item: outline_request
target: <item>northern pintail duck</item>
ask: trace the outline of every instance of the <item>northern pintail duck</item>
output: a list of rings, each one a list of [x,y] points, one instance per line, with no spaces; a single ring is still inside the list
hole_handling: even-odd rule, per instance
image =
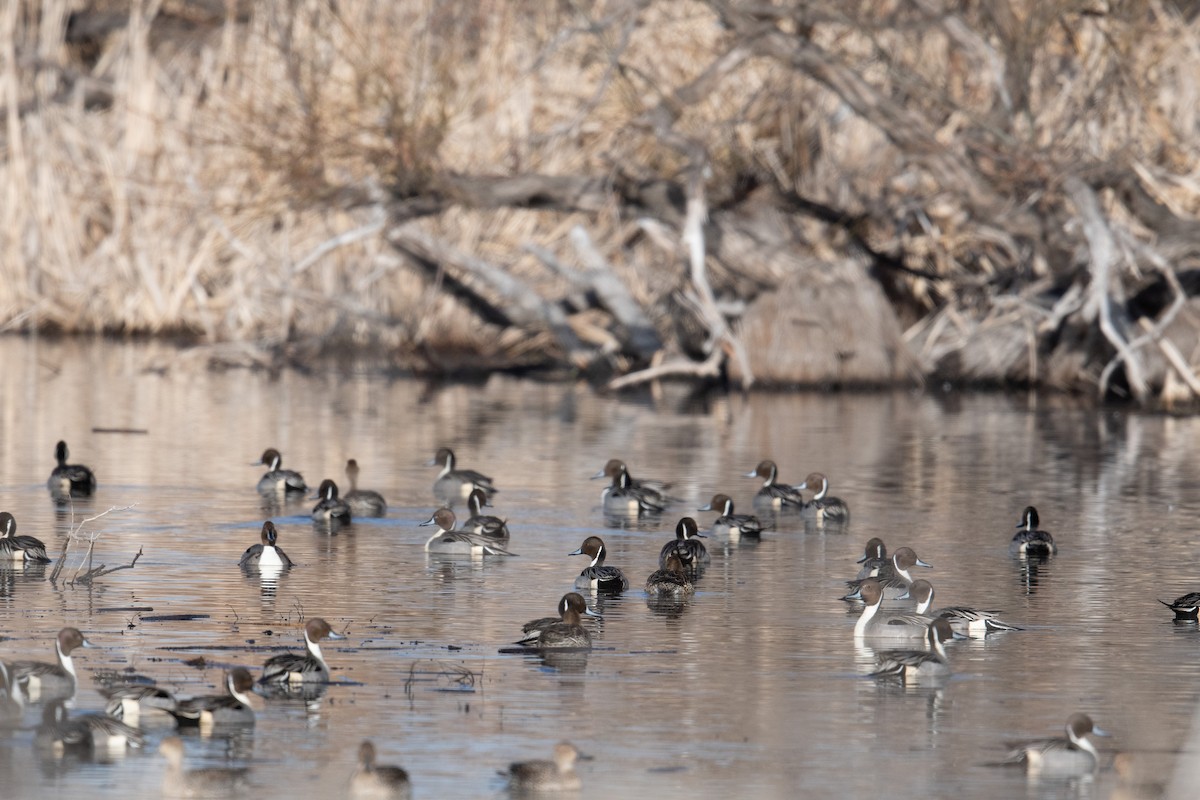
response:
[[[884,597],[883,587],[879,580],[870,578],[863,581],[859,590],[864,606],[862,613],[854,626],[854,634],[856,638],[868,638],[895,641],[925,641],[928,636],[928,627],[934,618],[920,613],[882,614],[880,611]]]
[[[862,565],[855,579],[860,580],[872,577],[889,577],[892,573],[891,559],[887,556],[886,547],[883,541],[877,537],[873,537],[866,542],[863,556],[855,562]]]
[[[497,492],[493,479],[474,470],[457,469],[455,455],[450,448],[440,448],[436,453],[434,459],[429,462],[430,466],[438,465],[442,467],[433,486],[434,495],[440,500],[451,504],[459,500],[465,500],[473,489],[480,489],[489,497]]]
[[[71,653],[78,647],[88,648],[93,646],[76,627],[63,627],[56,638],[57,663],[51,663],[26,660],[11,662],[9,666],[10,680],[31,702],[58,697],[72,697],[76,691],[77,677]]]
[[[1182,596],[1171,602],[1159,600],[1159,602],[1171,609],[1175,614],[1175,620],[1192,621],[1197,621],[1200,614],[1200,592],[1192,592]]]
[[[467,499],[467,504],[470,515],[467,521],[463,524],[462,529],[505,545],[510,541],[510,535],[506,521],[495,516],[482,514],[483,507],[490,505],[486,493],[478,489],[473,489]]]
[[[553,760],[538,760],[511,764],[507,773],[502,773],[508,777],[510,790],[518,793],[557,792],[572,792],[582,789],[582,783],[574,768],[577,760],[582,757],[574,745],[563,741],[555,746]]]
[[[746,473],[745,477],[755,477],[763,479],[763,484],[754,499],[754,507],[778,510],[789,507],[799,509],[805,504],[799,488],[778,481],[778,469],[774,461],[768,460],[762,460],[753,471]]]
[[[848,521],[850,514],[847,504],[840,498],[828,495],[829,487],[828,479],[821,473],[815,472],[808,475],[804,482],[796,486],[797,490],[808,490],[814,492],[812,499],[804,505],[803,512],[807,515],[812,517],[818,522],[844,522]]]
[[[1004,763],[1024,765],[1028,772],[1038,774],[1080,775],[1095,772],[1099,765],[1099,754],[1094,744],[1090,739],[1089,735],[1108,736],[1107,732],[1097,728],[1087,714],[1075,713],[1068,718],[1065,728],[1066,736],[1023,742],[1009,743],[1010,751]]]
[[[602,470],[593,475],[592,479],[610,478],[613,486],[617,485],[619,475],[623,474],[628,487],[639,491],[656,506],[665,507],[672,499],[668,493],[671,483],[653,479],[638,479],[630,474],[626,464],[618,459],[610,459]],[[611,487],[602,491],[602,499],[605,499]]]
[[[349,794],[351,800],[410,800],[412,793],[410,780],[407,772],[398,766],[376,765],[376,748],[370,740],[364,740],[359,746],[357,767],[350,781]]]
[[[727,535],[736,538],[743,536],[756,537],[766,530],[770,530],[773,526],[769,524],[764,524],[755,516],[735,513],[733,501],[730,497],[724,494],[718,493],[713,496],[709,504],[697,510],[702,511],[715,511],[721,515],[714,521],[710,530],[714,536]]]
[[[588,608],[584,597],[575,591],[563,595],[558,605],[559,616],[538,618],[527,623],[522,627],[523,638],[515,643],[545,647],[564,646],[591,646],[590,633],[580,625],[581,617],[586,616],[602,619],[601,615]],[[564,625],[547,637],[546,643],[540,642],[543,632],[551,628]],[[583,644],[562,645],[557,642],[573,639]],[[576,628],[581,629],[584,635],[580,635]]]
[[[161,791],[164,798],[182,798],[225,797],[238,794],[247,787],[248,768],[210,767],[185,770],[183,766],[184,744],[180,736],[168,736],[161,741],[158,750],[167,762],[167,768],[164,774]]]
[[[576,579],[574,588],[591,590],[607,594],[617,594],[629,588],[628,580],[620,569],[604,564],[607,552],[603,541],[599,537],[589,536],[579,548],[567,555],[585,555],[591,557],[591,562]]]
[[[1057,551],[1052,535],[1046,531],[1038,530],[1039,518],[1035,507],[1031,506],[1025,508],[1020,522],[1016,527],[1020,530],[1013,536],[1009,550],[1012,555],[1038,556],[1042,557],[1055,555]]]
[[[665,570],[669,557],[676,556],[683,565],[684,569],[694,573],[710,563],[711,558],[704,544],[700,539],[705,537],[699,531],[696,521],[690,517],[682,517],[676,525],[676,538],[668,542],[661,548],[659,556],[659,567]]]
[[[264,522],[261,532],[261,543],[250,546],[243,554],[239,561],[239,566],[250,568],[292,568],[293,563],[277,544],[277,531],[273,523],[269,520]]]
[[[198,726],[203,730],[224,726],[249,726],[255,724],[255,713],[250,704],[249,694],[253,691],[255,681],[249,670],[243,667],[236,667],[225,674],[225,694],[200,696],[179,700],[172,714],[180,726]]]
[[[346,637],[334,632],[326,621],[320,618],[311,618],[304,624],[306,653],[284,653],[268,659],[264,664],[259,683],[278,683],[329,682],[330,671],[323,657],[319,643],[323,639],[340,640]]]
[[[892,577],[884,577],[874,578],[883,586],[885,599],[897,599],[906,593],[913,580],[910,570],[916,565],[930,569],[931,565],[921,560],[911,548],[903,547],[895,551],[892,556]],[[851,592],[842,599],[858,599],[858,591],[865,580],[856,579],[846,582]]]
[[[86,713],[73,716],[69,715],[64,699],[58,698],[49,702],[44,709],[42,722],[35,735],[35,745],[41,750],[60,756],[68,752],[85,753],[100,751],[123,750],[127,747],[140,748],[144,743],[144,737],[139,730],[106,714]]]
[[[969,635],[984,635],[991,632],[1021,630],[1020,628],[1003,621],[996,616],[997,612],[981,610],[963,606],[942,607],[931,610],[935,591],[929,581],[920,579],[913,582],[909,589],[909,594],[916,603],[916,613],[947,619],[956,632]]]
[[[662,568],[653,572],[648,578],[645,585],[645,590],[648,595],[662,597],[682,597],[694,594],[695,590],[694,584],[689,578],[682,562],[677,555],[671,554],[666,560],[666,565]]]
[[[46,563],[50,562],[43,542],[31,536],[25,535],[16,535],[17,526],[14,516],[9,512],[0,512],[0,530],[4,536],[0,540],[0,561]]]
[[[314,522],[323,522],[332,525],[345,525],[352,521],[351,508],[346,501],[338,497],[338,487],[332,479],[325,479],[321,483],[316,497],[320,498],[312,510],[311,517]]]
[[[951,670],[947,660],[943,642],[953,638],[953,632],[948,621],[937,617],[926,628],[928,650],[894,650],[879,653],[877,669],[870,676],[878,678],[895,677],[905,682],[920,682],[921,680],[942,678],[949,675]]]
[[[136,727],[146,721],[169,720],[173,725],[174,718],[171,714],[177,706],[177,699],[168,691],[158,686],[142,684],[132,684],[100,689],[100,693],[106,700],[105,713],[114,718]]]
[[[436,554],[482,556],[487,555],[499,555],[510,556],[515,555],[504,547],[501,542],[481,535],[462,530],[455,529],[456,517],[450,508],[442,508],[437,510],[429,520],[422,522],[419,526],[437,526],[437,532],[426,541],[425,551]]]
[[[349,505],[353,515],[361,517],[382,517],[386,516],[387,503],[379,492],[372,490],[360,490],[357,485],[360,469],[355,459],[349,459],[346,464],[345,472],[350,490],[344,494],[344,499]]]
[[[90,496],[96,489],[96,479],[92,470],[86,466],[68,464],[69,452],[66,441],[58,441],[55,450],[55,457],[57,465],[52,471],[47,482],[47,486],[52,495],[57,498],[82,497]]]
[[[259,461],[251,464],[266,466],[268,470],[260,479],[257,485],[257,489],[261,494],[272,495],[280,493],[285,494],[295,494],[307,492],[307,487],[301,474],[295,471],[281,468],[282,457],[280,453],[271,447],[263,452]]]
[[[606,513],[613,514],[637,515],[645,513],[661,513],[664,509],[667,503],[659,493],[644,487],[636,486],[622,463],[614,460],[608,463],[616,465],[612,475],[612,483],[601,492],[602,505]]]

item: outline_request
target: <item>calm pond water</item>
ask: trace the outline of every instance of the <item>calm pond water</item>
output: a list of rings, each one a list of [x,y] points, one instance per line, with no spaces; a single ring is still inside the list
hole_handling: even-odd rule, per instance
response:
[[[349,638],[323,647],[335,681],[318,700],[266,700],[252,735],[187,739],[187,766],[249,765],[257,797],[340,797],[362,738],[374,739],[382,761],[407,767],[418,797],[495,797],[504,791],[496,772],[514,760],[547,757],[554,742],[568,738],[594,759],[581,764],[585,797],[877,797],[1015,798],[1156,796],[1153,788],[1129,795],[1110,769],[1091,781],[1029,781],[1021,771],[991,767],[1008,739],[1058,735],[1068,714],[1081,709],[1114,734],[1101,749],[1138,753],[1161,784],[1190,733],[1200,674],[1200,633],[1155,602],[1200,588],[1194,564],[1200,530],[1200,421],[1071,407],[1069,402],[1026,396],[913,394],[730,396],[695,402],[678,386],[659,397],[601,398],[584,387],[494,378],[481,385],[437,386],[356,369],[285,374],[158,367],[172,359],[167,346],[0,339],[6,379],[0,386],[0,505],[57,557],[72,521],[52,504],[44,485],[58,438],[98,473],[99,492],[74,508],[76,520],[117,509],[83,527],[98,534],[96,563],[137,565],[84,587],[50,583],[48,569],[0,572],[0,658],[53,658],[52,638],[64,623],[79,626],[98,647],[79,652],[76,712],[102,709],[96,674],[130,668],[183,695],[219,692],[224,668],[240,664],[256,668],[277,648],[300,649],[302,618],[322,615]],[[906,689],[865,678],[874,657],[852,643],[853,612],[838,598],[867,537],[879,535],[893,548],[910,544],[926,562],[940,602],[995,608],[1024,630],[953,645],[954,677],[944,686]],[[769,456],[789,483],[820,469],[853,510],[846,530],[818,532],[791,516],[758,543],[709,539],[713,560],[694,598],[679,609],[653,608],[640,589],[681,514],[709,524],[715,515],[694,511],[720,489],[748,512],[757,483],[741,475]],[[305,500],[273,513],[282,546],[298,566],[269,585],[237,568],[266,516],[254,487],[263,468],[248,466],[270,445],[314,485],[356,457],[364,485],[388,497],[388,515],[332,536],[313,531]],[[37,706],[27,709],[23,728],[0,735],[0,785],[6,798],[155,796],[164,770],[153,729],[148,747],[114,763],[45,762],[34,755]],[[517,558],[480,561],[431,558],[423,552],[436,469],[424,465],[443,444],[499,483],[494,512],[508,519]],[[566,556],[589,535],[601,535],[635,588],[598,604],[604,615],[591,656],[559,662],[499,653],[531,618],[550,615],[584,564]],[[679,499],[661,518],[614,526],[600,511],[601,482],[588,480],[611,456],[626,459],[635,475],[673,479]],[[1034,504],[1061,546],[1059,557],[1032,571],[1010,558],[1006,547],[1025,505]],[[178,614],[203,615],[187,622],[154,619]],[[73,550],[64,577],[80,565]]]

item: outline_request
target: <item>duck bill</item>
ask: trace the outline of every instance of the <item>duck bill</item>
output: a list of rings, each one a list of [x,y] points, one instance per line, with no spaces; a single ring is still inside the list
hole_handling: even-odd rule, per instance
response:
[[[590,608],[586,608],[582,615],[602,620],[603,616]]]
[[[1103,737],[1107,737],[1111,736],[1110,732],[1109,732],[1094,725],[1093,726],[1091,733],[1097,736]]]
[[[932,565],[918,558],[915,563],[916,566],[927,568],[932,568]]]
[[[331,631],[326,638],[332,640],[344,640],[348,637],[344,634],[341,634]]]
[[[965,634],[958,631],[952,631],[952,640],[969,640],[975,638]]]
[[[750,472],[744,474],[743,477],[752,478],[758,477],[757,469]]]
[[[692,535],[690,538],[708,538],[708,536],[698,531]]]
[[[82,641],[81,646],[85,648],[93,648],[98,647],[91,642],[87,639],[85,637]]]
[[[900,600],[905,600],[912,599],[912,597],[909,589],[907,589],[895,599]]]
[[[861,564],[868,560],[868,555],[864,554],[854,562],[857,564]]]
[[[714,511],[715,509],[713,508],[711,503],[697,509],[699,511]]]
[[[569,555],[567,556],[584,555],[582,548],[580,548],[567,554]]]
[[[856,589],[855,591],[842,597],[843,600],[862,600],[861,589]]]
[[[591,476],[590,480],[605,478],[606,474],[604,470],[602,470],[597,473]]]
[[[418,524],[419,527],[435,525],[436,524],[436,514],[426,521]]]

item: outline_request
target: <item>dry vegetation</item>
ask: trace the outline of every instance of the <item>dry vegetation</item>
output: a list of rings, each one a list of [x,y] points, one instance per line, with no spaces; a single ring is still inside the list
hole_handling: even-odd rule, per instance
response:
[[[1200,388],[1190,365],[1200,362],[1200,317],[1188,296],[1198,281],[1200,25],[1190,2],[765,2],[642,0],[458,3],[190,0],[19,0],[0,9],[0,90],[7,113],[0,137],[0,319],[7,330],[186,333],[218,357],[288,358],[348,346],[375,348],[401,365],[428,370],[566,367],[626,383],[657,374],[728,375],[746,384],[866,384],[925,377],[1045,386],[1179,402]]]

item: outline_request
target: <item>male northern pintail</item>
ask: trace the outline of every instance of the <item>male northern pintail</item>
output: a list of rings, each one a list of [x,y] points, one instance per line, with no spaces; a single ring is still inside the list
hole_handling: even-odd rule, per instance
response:
[[[173,723],[174,719],[171,713],[178,705],[177,699],[168,691],[157,686],[144,684],[131,684],[99,689],[100,693],[106,700],[105,713],[137,728],[143,721],[169,720]]]
[[[590,477],[593,479],[610,478],[613,486],[617,485],[619,475],[624,474],[626,484],[631,488],[639,491],[653,504],[664,508],[672,499],[668,493],[672,484],[664,481],[652,479],[638,479],[630,474],[626,464],[618,459],[610,459],[602,470]],[[602,491],[602,500],[606,497],[611,488]]]
[[[931,565],[921,560],[911,548],[903,547],[895,551],[891,557],[893,574],[889,577],[874,578],[884,587],[884,598],[889,599],[897,599],[906,593],[913,580],[910,570],[916,565],[930,569]],[[859,579],[846,581],[850,591],[843,599],[858,599],[858,591],[864,581]]]
[[[510,539],[510,534],[505,521],[495,516],[483,514],[482,510],[484,506],[490,505],[486,494],[482,490],[474,489],[467,498],[467,504],[470,515],[466,522],[462,525],[462,530],[479,535],[503,545],[507,545]]]
[[[583,787],[575,768],[576,759],[583,758],[574,745],[563,741],[554,747],[553,761],[539,760],[511,764],[507,773],[500,773],[508,778],[510,790],[519,793],[560,792],[571,792],[578,791]]]
[[[1200,592],[1192,592],[1182,596],[1171,602],[1159,600],[1159,602],[1171,609],[1175,614],[1175,620],[1193,621],[1197,621],[1200,613]]]
[[[268,470],[260,479],[257,485],[257,489],[261,494],[272,495],[279,493],[285,494],[295,494],[307,492],[307,487],[301,474],[295,471],[281,468],[281,454],[273,448],[269,448],[263,452],[259,461],[251,464],[266,466]]]
[[[789,507],[799,509],[805,504],[801,492],[798,487],[785,484],[778,481],[778,469],[774,461],[766,460],[760,462],[753,471],[746,473],[745,477],[757,477],[763,479],[763,484],[754,499],[754,507],[775,510]]]
[[[255,724],[255,713],[250,704],[249,694],[253,691],[254,679],[249,670],[243,667],[236,667],[225,674],[225,694],[200,696],[179,700],[172,714],[180,726],[199,726],[202,730],[222,726],[247,726]]]
[[[702,511],[715,511],[721,515],[714,521],[710,531],[714,536],[727,535],[736,538],[743,536],[756,537],[766,530],[770,530],[773,526],[769,524],[764,524],[755,516],[735,513],[732,499],[726,495],[718,493],[713,496],[709,504],[697,510]]]
[[[429,520],[422,522],[419,526],[437,526],[437,532],[426,541],[425,551],[436,554],[482,556],[487,555],[500,555],[509,556],[516,555],[504,548],[500,541],[463,530],[455,529],[456,517],[450,508],[442,508],[437,510]]]
[[[589,609],[583,596],[574,591],[563,595],[558,605],[559,616],[538,618],[527,623],[522,627],[523,638],[515,643],[524,645],[551,646],[581,646],[590,647],[591,643],[590,634],[580,625],[581,617],[586,616],[602,619],[601,615]],[[549,635],[545,644],[540,641],[543,632],[553,627],[559,628]],[[580,645],[573,644],[563,645],[558,643],[573,638],[584,643]],[[576,628],[582,629],[583,635],[579,635]]]
[[[326,638],[333,640],[345,639],[343,635],[335,633],[326,621],[320,618],[311,618],[304,624],[306,653],[284,653],[273,657],[265,661],[259,683],[268,683],[329,682],[330,672],[321,652],[319,641]]]
[[[268,567],[288,568],[292,567],[293,563],[277,544],[277,531],[273,523],[269,520],[264,522],[261,532],[261,543],[250,546],[244,553],[239,561],[239,566],[252,568],[257,567]]]
[[[668,559],[673,555],[679,559],[685,570],[694,573],[710,563],[711,558],[704,544],[699,539],[704,537],[699,531],[696,521],[690,517],[683,517],[678,522],[675,529],[676,538],[668,542],[661,548],[659,556],[659,567],[665,570]]]
[[[57,465],[52,471],[47,482],[48,489],[55,498],[63,499],[90,496],[96,489],[96,480],[94,474],[88,466],[67,464],[69,450],[65,441],[58,441],[55,450],[55,457]]]
[[[866,542],[864,555],[856,561],[862,566],[855,579],[860,580],[872,577],[888,577],[893,574],[891,560],[887,555],[885,544],[879,537],[873,537]]]
[[[1035,506],[1025,507],[1020,523],[1016,527],[1021,529],[1013,536],[1009,550],[1012,555],[1040,556],[1042,557],[1056,555],[1057,548],[1050,533],[1038,529],[1039,519]]]
[[[567,555],[585,555],[591,557],[591,562],[575,580],[575,588],[593,590],[600,593],[617,594],[629,588],[628,580],[619,568],[605,565],[606,549],[603,541],[599,537],[589,536],[579,548]]]
[[[239,796],[247,787],[248,768],[210,767],[185,770],[183,766],[184,744],[180,736],[168,736],[161,741],[158,750],[167,762],[167,768],[164,774],[161,791],[163,798],[191,798]]]
[[[49,702],[44,709],[42,721],[35,735],[35,745],[38,749],[60,757],[68,752],[81,753],[122,750],[128,747],[141,747],[144,743],[144,737],[138,729],[105,714],[97,713],[86,713],[73,716],[69,715],[64,699],[58,698]]]
[[[616,464],[612,474],[612,483],[602,491],[601,499],[604,511],[610,514],[619,514],[636,515],[644,513],[661,513],[667,504],[661,494],[645,487],[636,486],[621,461],[609,461],[610,465]]]
[[[1083,713],[1074,713],[1066,722],[1066,736],[1023,742],[1009,742],[1010,751],[1004,763],[1025,765],[1029,773],[1043,774],[1080,775],[1094,773],[1099,766],[1099,754],[1089,735],[1108,736],[1108,733],[1096,727],[1090,717]]]
[[[863,581],[859,590],[864,606],[862,613],[854,626],[854,634],[856,638],[868,638],[895,641],[925,641],[928,637],[928,626],[935,618],[918,613],[886,614],[879,613],[883,600],[883,587],[878,579],[868,578]]]
[[[364,740],[359,746],[357,767],[350,781],[349,788],[349,797],[353,800],[410,800],[412,793],[410,780],[407,772],[400,767],[387,765],[377,765],[376,760],[376,748],[370,740]]]
[[[457,469],[455,455],[449,448],[439,448],[433,460],[427,463],[431,466],[439,465],[442,467],[433,486],[434,496],[450,505],[459,500],[465,500],[473,489],[480,489],[489,497],[497,492],[492,478],[473,470]]]
[[[50,562],[43,542],[31,536],[25,535],[16,535],[17,524],[11,512],[0,512],[0,530],[4,534],[0,540],[0,561],[46,563]]]
[[[671,554],[667,559],[664,567],[653,572],[648,578],[645,585],[645,590],[648,595],[663,597],[682,597],[694,594],[695,588],[686,571],[682,562],[677,555]]]
[[[344,500],[338,497],[338,487],[332,479],[325,479],[321,483],[316,497],[321,498],[312,510],[311,517],[314,522],[323,522],[332,525],[344,525],[352,522],[352,516],[349,504]]]
[[[871,677],[897,677],[906,682],[918,682],[922,680],[942,678],[949,675],[951,671],[943,644],[954,636],[949,622],[941,618],[936,618],[926,627],[928,650],[893,650],[879,653],[876,672],[871,673]]]
[[[803,512],[818,522],[844,522],[848,521],[850,514],[847,504],[840,498],[828,495],[829,483],[826,477],[821,473],[814,472],[808,475],[805,481],[794,488],[798,490],[808,490],[814,492],[812,499],[804,505]]]
[[[32,702],[59,697],[72,697],[76,691],[77,677],[71,653],[78,647],[89,648],[93,646],[76,627],[63,627],[56,637],[57,663],[51,663],[25,660],[12,662],[8,665],[11,682]]]
[[[349,488],[343,498],[349,506],[353,515],[361,517],[382,517],[386,516],[387,503],[379,492],[372,490],[360,490],[357,485],[360,469],[355,459],[349,459],[346,464],[345,471]]]
[[[1022,629],[999,619],[994,611],[987,611],[961,606],[950,606],[930,610],[934,596],[934,590],[929,581],[922,579],[913,582],[909,589],[909,595],[916,603],[916,613],[947,619],[956,632],[964,634],[982,635],[998,631],[1013,631]]]

